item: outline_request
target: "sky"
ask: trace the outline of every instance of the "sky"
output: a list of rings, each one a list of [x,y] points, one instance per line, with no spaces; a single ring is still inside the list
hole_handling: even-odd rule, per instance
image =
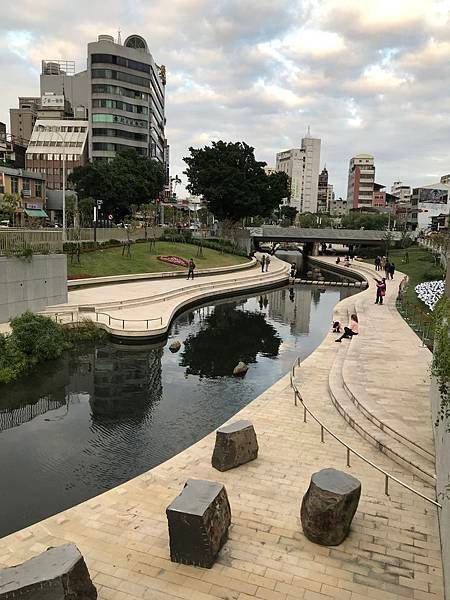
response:
[[[51,0],[15,0],[3,11],[0,23],[0,120],[9,124],[9,108],[16,106],[18,96],[39,95],[40,60],[45,59],[75,60],[77,71],[86,68],[86,45],[100,34],[115,35],[120,28],[122,40],[132,33],[143,35],[156,62],[167,66],[166,109],[166,133],[171,149],[171,173],[180,175],[185,186],[183,157],[190,146],[201,147],[215,140],[244,141],[254,147],[257,159],[274,166],[276,152],[299,146],[310,125],[311,135],[322,139],[321,166],[326,165],[337,196],[346,195],[348,160],[357,153],[375,155],[376,181],[389,187],[397,179],[411,185],[431,184],[450,171],[450,0],[230,0],[82,0],[56,3]]]

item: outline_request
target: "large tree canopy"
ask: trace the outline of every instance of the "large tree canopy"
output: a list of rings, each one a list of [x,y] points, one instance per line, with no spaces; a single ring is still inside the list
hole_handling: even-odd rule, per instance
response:
[[[132,149],[117,154],[112,161],[95,161],[85,166],[75,168],[69,178],[74,184],[80,198],[90,197],[103,201],[103,211],[113,213],[118,219],[131,212],[130,206],[146,203],[157,198],[164,186],[164,170],[162,165],[157,161],[140,155]]]
[[[264,170],[265,163],[255,160],[254,149],[243,142],[229,142],[219,141],[199,149],[189,148],[190,156],[183,158],[187,166],[185,173],[189,180],[188,189],[192,194],[202,196],[207,203],[210,210],[218,219],[223,220],[227,219],[235,222],[245,217],[254,216],[269,216],[281,203],[282,198],[288,196],[287,183],[287,178],[276,175],[267,176]]]
[[[352,229],[381,230],[386,228],[389,220],[389,216],[383,213],[373,212],[369,212],[351,211],[349,214],[343,217],[341,222],[343,228]]]

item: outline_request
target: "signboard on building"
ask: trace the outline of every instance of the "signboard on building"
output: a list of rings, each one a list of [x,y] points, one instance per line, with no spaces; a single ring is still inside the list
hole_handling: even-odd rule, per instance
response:
[[[41,104],[43,108],[59,108],[64,109],[65,103],[64,95],[48,94],[44,94],[41,99]]]
[[[448,200],[448,190],[441,189],[421,188],[419,190],[419,203],[447,204]]]

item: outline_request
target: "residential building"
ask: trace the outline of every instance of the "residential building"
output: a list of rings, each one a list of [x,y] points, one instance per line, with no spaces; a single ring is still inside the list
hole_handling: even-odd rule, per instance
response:
[[[374,183],[373,195],[372,202],[372,208],[382,208],[386,207],[386,195],[385,186],[380,184]]]
[[[37,116],[38,111],[40,104],[40,98],[34,97],[18,97],[19,108],[10,108],[10,132],[17,140],[21,140],[26,142],[30,139]]]
[[[399,181],[395,181],[391,187],[391,192],[394,196],[398,197],[400,203],[410,203],[411,199],[411,187],[402,183],[404,182]]]
[[[367,154],[360,154],[350,159],[349,166],[348,180],[347,199],[349,208],[363,208],[372,207],[375,179],[375,170],[374,157]]]
[[[302,203],[304,169],[305,167],[306,158],[303,152],[300,148],[291,149],[276,154],[276,170],[285,172],[289,176],[290,198],[290,205],[300,211]]]
[[[35,173],[40,173],[46,177],[48,189],[62,189],[63,175],[63,158],[65,158],[66,180],[67,185],[67,178],[76,166],[81,166],[87,163],[88,149],[87,141],[89,122],[82,120],[38,119],[36,123],[26,152],[26,165],[28,170]]]
[[[446,184],[450,184],[450,174],[446,174],[448,175],[444,175],[440,178],[440,182]]]
[[[325,213],[330,212],[330,207],[333,196],[333,186],[328,183],[328,172],[325,166],[319,175],[318,182],[318,190],[317,213]]]
[[[318,191],[318,182],[319,172],[321,139],[309,137],[309,129],[307,136],[302,139],[301,148],[295,148],[281,152],[276,154],[276,170],[286,172],[290,179],[290,205],[296,208],[299,213],[306,212],[317,213]]]
[[[407,228],[408,224],[409,215],[411,211],[411,187],[400,181],[395,181],[391,187],[391,194],[396,197],[392,212],[394,219],[396,229],[400,230],[404,230]]]
[[[0,165],[0,203],[1,205],[4,194],[11,194],[16,196],[17,200],[17,204],[14,216],[12,220],[15,225],[24,225],[29,217],[39,217],[43,218],[48,216],[44,210],[46,194],[46,184],[45,177],[40,174],[21,169],[16,169]]]
[[[433,217],[438,217],[443,214],[446,215],[450,212],[449,200],[450,190],[450,183],[442,183],[441,181],[434,184],[427,185],[420,187],[414,188],[411,197],[411,209],[408,220],[408,227],[413,230],[425,230],[431,227]]]
[[[6,132],[6,124],[0,122],[0,163],[5,166],[9,166],[15,168],[25,168],[25,158],[26,146],[24,141],[16,138],[10,134]]]
[[[347,215],[349,211],[348,201],[341,198],[341,197],[337,198],[337,199],[333,197],[330,202],[330,206],[329,211],[331,216],[336,217],[341,217]]]
[[[41,98],[52,95],[58,97],[63,97],[70,105],[74,118],[83,120],[87,118],[87,113],[90,97],[88,75],[88,69],[75,73],[75,61],[57,60],[43,60],[41,64],[40,87]],[[62,108],[50,100],[41,108],[44,110],[52,106]],[[48,118],[47,114],[42,116],[42,118]]]

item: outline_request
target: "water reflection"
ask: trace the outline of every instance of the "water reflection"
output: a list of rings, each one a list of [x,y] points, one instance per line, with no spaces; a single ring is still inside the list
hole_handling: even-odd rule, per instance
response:
[[[267,357],[277,357],[281,341],[275,328],[267,322],[264,315],[239,309],[236,305],[228,304],[216,306],[212,314],[208,315],[202,325],[202,329],[185,340],[181,363],[186,369],[186,374],[194,374],[203,377],[215,378],[219,376],[231,375],[236,364],[240,361],[250,364],[256,362],[257,353]]]
[[[83,348],[40,366],[22,381],[0,388],[0,537],[109,489],[161,463],[198,440],[229,418],[288,372],[298,355],[302,360],[311,353],[329,330],[333,305],[355,291],[348,288],[332,288],[323,293],[318,289],[305,286],[292,286],[256,295],[218,301],[184,312],[173,323],[168,342],[179,338],[183,346],[179,353],[172,354],[165,343],[143,346],[128,346],[110,342]],[[239,359],[251,365],[244,379],[234,378],[231,374]]]

